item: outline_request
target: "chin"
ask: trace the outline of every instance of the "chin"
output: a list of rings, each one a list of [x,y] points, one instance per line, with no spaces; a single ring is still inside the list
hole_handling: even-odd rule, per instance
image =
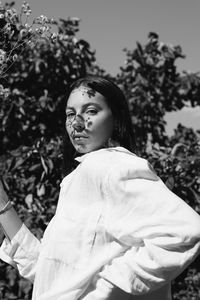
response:
[[[98,146],[94,147],[96,146],[91,147],[91,146],[89,147],[88,145],[88,147],[84,145],[76,145],[75,148],[77,152],[81,154],[85,154],[90,152],[104,148],[103,146]]]
[[[81,154],[85,154],[91,152],[90,150],[84,150],[76,149],[76,152]]]
[[[85,154],[92,151],[93,150],[91,150],[88,148],[82,145],[78,145],[74,146],[74,147],[76,151],[77,152],[81,154]]]

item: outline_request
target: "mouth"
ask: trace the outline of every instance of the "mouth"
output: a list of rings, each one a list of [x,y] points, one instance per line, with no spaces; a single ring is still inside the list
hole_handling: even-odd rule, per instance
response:
[[[88,138],[88,137],[82,134],[73,134],[72,137],[73,140],[76,141],[82,141]]]
[[[78,141],[82,141],[86,139],[86,137],[76,137],[72,140]]]

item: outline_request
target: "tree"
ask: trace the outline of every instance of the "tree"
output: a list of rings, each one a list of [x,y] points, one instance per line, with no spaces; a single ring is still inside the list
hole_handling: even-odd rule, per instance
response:
[[[142,153],[145,153],[146,144],[149,138],[153,143],[157,142],[166,146],[168,142],[167,136],[165,130],[166,121],[163,119],[166,112],[179,110],[186,105],[190,105],[195,106],[200,104],[199,96],[200,92],[200,78],[198,74],[190,74],[186,72],[181,74],[177,71],[176,62],[177,58],[184,58],[181,47],[160,42],[158,34],[151,32],[148,36],[148,41],[144,46],[137,42],[137,47],[133,51],[125,49],[126,55],[126,64],[121,68],[121,72],[118,74],[116,82],[120,85],[129,100],[130,109],[132,114],[132,120],[136,133],[138,146]]]

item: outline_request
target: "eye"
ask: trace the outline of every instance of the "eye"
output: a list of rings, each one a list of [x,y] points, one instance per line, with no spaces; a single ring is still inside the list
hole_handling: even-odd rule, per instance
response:
[[[70,119],[74,117],[75,114],[73,112],[69,112],[67,113],[66,114],[66,119]]]
[[[90,113],[88,114],[93,115],[97,114],[98,111],[95,109],[91,109],[93,108],[89,109],[88,108],[87,113]]]

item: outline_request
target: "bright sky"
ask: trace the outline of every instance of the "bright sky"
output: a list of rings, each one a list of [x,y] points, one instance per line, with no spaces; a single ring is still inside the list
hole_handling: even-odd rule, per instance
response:
[[[181,45],[184,53],[186,54],[186,59],[179,59],[178,66],[179,71],[190,70],[195,72],[200,71],[200,63],[199,59],[200,49],[200,39],[199,35],[200,21],[200,0],[29,0],[33,16],[37,16],[42,14],[57,19],[71,17],[78,17],[81,19],[80,30],[78,36],[86,40],[90,43],[92,49],[96,49],[96,55],[99,65],[112,75],[116,75],[121,65],[122,67],[126,58],[122,48],[134,49],[137,41],[142,43],[147,41],[147,36],[150,31],[158,32],[162,41],[176,45]],[[171,134],[178,121],[186,125],[200,129],[200,107],[194,110],[186,109],[183,112],[168,114],[166,118],[168,123],[167,132]],[[17,7],[20,7],[23,2],[22,0],[16,0]]]

